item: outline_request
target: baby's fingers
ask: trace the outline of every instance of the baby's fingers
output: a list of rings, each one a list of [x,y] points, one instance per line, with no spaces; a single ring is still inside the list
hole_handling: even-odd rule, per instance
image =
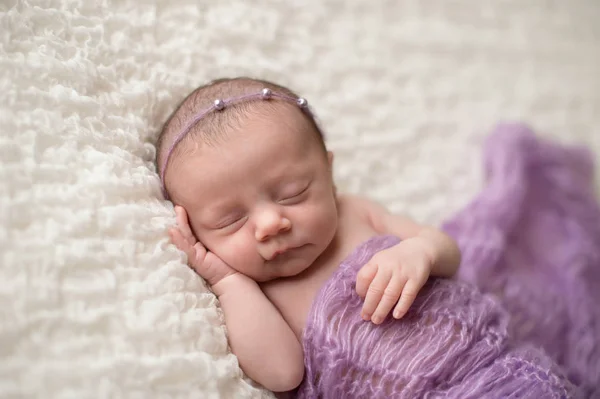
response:
[[[361,315],[364,320],[370,320],[377,307],[380,302],[385,290],[388,285],[391,278],[391,272],[380,267],[368,289],[366,295],[362,310]]]
[[[399,300],[394,310],[393,315],[394,318],[399,319],[403,317],[413,303],[416,298],[418,293],[422,287],[423,284],[420,285],[413,280],[409,280],[405,285]]]
[[[171,242],[179,249],[183,251],[187,250],[185,249],[190,246],[187,242],[183,237],[179,229],[177,228],[170,228],[168,232]]]
[[[179,206],[175,206],[176,217],[177,225],[184,239],[188,242],[191,247],[197,242],[197,240],[191,230],[188,220],[187,213],[183,207]]]
[[[392,276],[392,277],[384,291],[380,301],[370,320],[375,324],[380,324],[386,318],[397,303],[401,293],[406,283],[406,279],[400,276]]]
[[[356,291],[359,296],[364,299],[366,297],[367,291],[374,278],[377,273],[378,267],[376,263],[370,262],[363,266],[360,270],[357,275],[356,287]]]
[[[188,260],[188,264],[195,260],[196,256],[196,252],[193,246],[189,244],[182,234],[180,230],[176,228],[170,228],[169,231],[169,235],[173,244],[180,250],[186,253]]]

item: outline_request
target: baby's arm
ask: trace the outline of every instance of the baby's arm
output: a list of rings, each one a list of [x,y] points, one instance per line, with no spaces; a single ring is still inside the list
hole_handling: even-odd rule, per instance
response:
[[[451,277],[456,273],[460,263],[460,250],[452,238],[438,229],[420,225],[407,218],[389,213],[385,208],[368,200],[350,196],[348,200],[350,204],[378,234],[393,234],[401,239],[400,243],[377,253],[357,273],[356,291],[364,300],[361,316],[366,320],[370,320],[376,324],[382,323],[392,309],[394,318],[402,318],[416,298],[418,293],[430,276]]]
[[[277,392],[287,391],[296,388],[301,382],[304,374],[303,351],[301,345],[291,329],[274,305],[269,301],[260,288],[257,283],[244,275],[238,273],[225,278],[212,287],[215,293],[219,298],[224,314],[230,343],[233,353],[237,356],[241,367],[248,376],[268,389]]]
[[[301,345],[293,332],[274,305],[269,301],[256,282],[246,276],[235,271],[214,254],[207,251],[191,232],[185,210],[176,206],[178,228],[170,231],[171,239],[176,246],[187,254],[189,264],[199,275],[205,279],[219,299],[224,314],[230,345],[239,362],[241,368],[248,376],[268,389],[277,392],[292,390],[301,383],[304,371],[303,352]]]
[[[429,249],[431,258],[433,262],[431,275],[441,277],[452,277],[457,271],[460,263],[461,257],[460,251],[455,241],[445,233],[434,227],[419,224],[412,220],[404,216],[393,214],[381,205],[375,202],[366,199],[358,198],[352,199],[357,202],[364,210],[369,221],[375,230],[380,234],[389,234],[397,236],[402,240],[418,237],[423,239],[423,241]]]

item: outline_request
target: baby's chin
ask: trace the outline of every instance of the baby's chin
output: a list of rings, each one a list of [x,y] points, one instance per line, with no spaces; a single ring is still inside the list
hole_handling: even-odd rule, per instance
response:
[[[297,276],[309,269],[312,264],[312,262],[303,261],[298,259],[296,259],[280,264],[266,264],[263,271],[257,273],[253,276],[248,276],[257,282],[262,283],[284,278],[289,278]]]

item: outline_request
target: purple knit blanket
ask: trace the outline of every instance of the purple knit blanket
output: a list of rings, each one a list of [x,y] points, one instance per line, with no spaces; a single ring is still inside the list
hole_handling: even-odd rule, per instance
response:
[[[485,158],[487,185],[474,201],[445,224],[444,229],[458,241],[464,255],[459,276],[453,280],[431,279],[421,292],[408,314],[401,320],[388,319],[378,327],[360,318],[361,299],[355,293],[355,274],[375,253],[398,242],[394,236],[375,237],[359,246],[341,265],[319,292],[312,306],[303,338],[306,372],[304,381],[294,394],[300,398],[532,398],[599,398],[600,393],[600,208],[594,198],[592,157],[582,149],[566,147],[540,140],[524,125],[502,125],[497,128],[487,143]]]

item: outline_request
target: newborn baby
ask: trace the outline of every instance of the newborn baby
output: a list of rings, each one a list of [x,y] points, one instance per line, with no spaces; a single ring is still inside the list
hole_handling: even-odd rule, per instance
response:
[[[178,226],[169,232],[173,243],[187,254],[189,265],[208,282],[219,299],[224,313],[231,347],[245,374],[275,393],[297,388],[304,376],[303,333],[312,304],[319,291],[351,253],[374,236],[393,236],[399,239],[380,248],[362,264],[355,275],[353,289],[362,302],[359,313],[365,323],[380,324],[391,317],[398,319],[403,317],[430,276],[449,277],[455,274],[460,262],[459,248],[450,237],[436,228],[421,225],[401,216],[390,214],[382,207],[366,199],[337,193],[332,174],[333,154],[325,148],[323,136],[305,100],[288,89],[269,82],[245,78],[217,80],[197,89],[182,102],[165,125],[158,142],[157,163],[165,194],[175,205]]]

